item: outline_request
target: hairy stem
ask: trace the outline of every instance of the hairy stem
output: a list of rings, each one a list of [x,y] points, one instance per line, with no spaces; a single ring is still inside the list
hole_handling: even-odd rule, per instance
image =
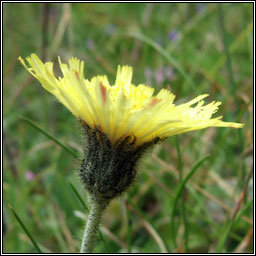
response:
[[[98,233],[99,226],[102,214],[109,202],[107,201],[101,201],[91,200],[91,206],[86,225],[84,232],[84,233],[81,246],[80,253],[92,253],[94,248],[95,240]]]

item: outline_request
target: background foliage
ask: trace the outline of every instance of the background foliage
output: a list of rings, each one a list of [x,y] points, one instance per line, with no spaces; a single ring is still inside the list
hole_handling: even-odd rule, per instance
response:
[[[86,61],[85,76],[89,78],[98,74],[107,74],[114,83],[117,64],[128,64],[134,67],[134,84],[145,83],[157,89],[170,88],[177,96],[176,104],[195,98],[198,94],[209,93],[207,101],[218,100],[223,102],[219,112],[226,120],[245,123],[244,129],[213,128],[169,138],[148,154],[140,164],[136,183],[120,198],[112,202],[105,214],[96,252],[213,252],[252,252],[253,221],[252,216],[252,134],[252,108],[253,4],[245,3],[218,4],[214,3],[164,3],[160,4],[130,3],[59,4],[51,3],[3,3],[3,73],[4,77],[3,126],[4,137],[3,172],[3,203],[6,228],[4,238],[4,252],[27,253],[37,252],[8,206],[12,207],[43,252],[78,252],[86,216],[86,212],[75,192],[87,203],[87,196],[78,178],[79,162],[67,151],[21,117],[26,117],[63,144],[80,153],[84,144],[80,137],[81,131],[75,118],[34,80],[17,61],[18,56],[26,57],[34,51],[45,60],[57,62],[57,55],[66,61],[73,55]],[[200,160],[208,154],[209,158],[199,165],[195,173],[177,195],[178,188],[186,176]]]

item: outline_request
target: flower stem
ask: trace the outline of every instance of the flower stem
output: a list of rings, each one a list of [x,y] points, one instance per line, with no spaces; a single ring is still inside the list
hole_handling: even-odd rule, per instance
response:
[[[107,201],[103,201],[91,200],[91,206],[86,225],[84,232],[84,233],[81,246],[80,253],[92,253],[94,248],[95,241],[98,231],[101,218],[103,212],[109,202]]]

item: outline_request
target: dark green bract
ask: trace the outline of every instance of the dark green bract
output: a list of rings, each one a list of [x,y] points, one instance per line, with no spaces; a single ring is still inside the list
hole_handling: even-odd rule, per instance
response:
[[[112,144],[105,134],[97,127],[92,129],[87,125],[83,123],[84,129],[88,144],[85,145],[84,151],[85,155],[81,165],[80,174],[81,179],[84,184],[87,191],[91,194],[93,199],[98,200],[101,198],[104,200],[110,200],[118,196],[125,191],[126,191],[133,181],[136,175],[136,165],[138,161],[142,156],[144,152],[148,150],[153,145],[160,141],[158,137],[149,142],[148,142],[136,147],[135,142],[136,138],[131,136],[122,137]]]

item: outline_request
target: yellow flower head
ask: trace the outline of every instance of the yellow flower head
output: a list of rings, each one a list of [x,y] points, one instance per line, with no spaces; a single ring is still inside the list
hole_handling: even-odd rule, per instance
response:
[[[203,94],[188,102],[175,106],[174,101],[175,97],[170,91],[163,89],[153,96],[154,89],[143,84],[136,86],[131,83],[132,77],[132,68],[128,66],[118,66],[116,80],[114,85],[110,85],[106,76],[98,76],[94,77],[90,80],[84,78],[84,62],[76,58],[71,58],[68,65],[61,62],[59,57],[59,65],[64,77],[56,78],[53,71],[53,62],[48,62],[44,63],[38,58],[36,54],[33,54],[26,59],[30,66],[27,66],[24,60],[19,56],[19,60],[24,67],[36,78],[37,78],[44,88],[51,93],[63,104],[78,118],[84,121],[89,127],[98,129],[106,135],[113,144],[120,138],[130,136],[135,138],[135,145],[139,146],[158,137],[162,138],[194,130],[197,130],[209,127],[224,127],[241,128],[243,124],[227,122],[221,121],[222,116],[212,118],[212,116],[217,110],[221,102],[214,102],[204,105],[203,99],[209,95]]]

